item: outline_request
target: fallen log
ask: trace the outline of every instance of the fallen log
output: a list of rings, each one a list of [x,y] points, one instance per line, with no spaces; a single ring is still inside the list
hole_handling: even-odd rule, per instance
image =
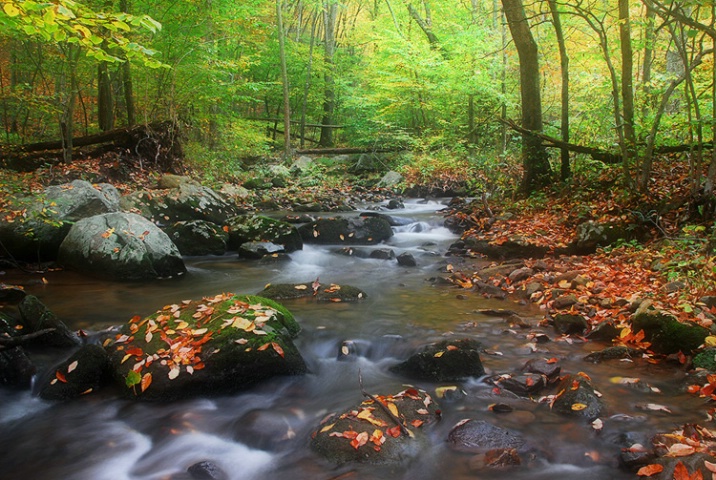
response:
[[[499,120],[510,128],[524,135],[530,135],[542,140],[547,148],[555,148],[566,149],[572,152],[586,154],[590,156],[594,159],[610,165],[621,163],[622,159],[621,154],[594,147],[585,146],[563,141],[545,134],[526,129],[517,124],[513,120],[500,118]],[[658,154],[681,153],[699,150],[710,150],[714,148],[713,142],[706,142],[699,144],[687,144],[655,147],[654,152]]]
[[[73,148],[77,149],[82,147],[95,146],[99,147],[104,151],[115,150],[129,155],[137,159],[139,163],[145,162],[153,164],[164,170],[170,170],[176,159],[181,159],[183,155],[180,139],[181,135],[177,123],[166,121],[121,128],[80,137],[73,138]],[[59,162],[62,158],[61,151],[63,147],[62,141],[48,141],[21,145],[4,145],[0,151],[2,158],[2,167],[18,170],[30,170],[36,167],[35,162]]]

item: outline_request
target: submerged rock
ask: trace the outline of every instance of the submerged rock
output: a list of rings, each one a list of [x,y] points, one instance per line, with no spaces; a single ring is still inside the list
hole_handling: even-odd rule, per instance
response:
[[[0,349],[0,386],[4,386],[24,389],[31,387],[32,378],[36,370],[35,366],[30,359],[22,346],[17,346]],[[0,338],[9,339],[17,335],[16,330],[10,326],[10,322],[6,320],[4,315],[0,311]]]
[[[565,375],[557,388],[558,393],[554,399],[552,406],[552,410],[565,415],[581,417],[590,420],[596,419],[604,412],[604,406],[597,394],[588,376],[580,372],[578,375]]]
[[[439,419],[438,407],[427,392],[413,388],[409,388],[393,395],[375,395],[378,404],[371,398],[340,414],[335,414],[325,420],[313,434],[310,447],[320,455],[332,462],[339,464],[354,462],[376,464],[400,464],[409,459],[418,457],[430,443],[424,429]]]
[[[151,400],[164,400],[234,392],[277,375],[292,375],[306,373],[306,364],[292,341],[300,329],[290,312],[281,305],[262,297],[221,294],[198,301],[186,301],[168,306],[143,320],[137,316],[130,320],[107,346],[115,380],[131,398]]]
[[[484,453],[491,450],[500,449],[521,449],[526,446],[527,442],[523,437],[514,432],[494,425],[485,421],[468,419],[462,421],[455,425],[448,435],[447,441],[450,448],[461,452],[476,453]]]
[[[479,377],[485,374],[480,358],[481,344],[473,339],[461,339],[451,341],[447,340],[424,347],[422,351],[414,354],[403,362],[390,368],[391,371],[412,378],[433,381],[458,381],[473,377]]]
[[[151,222],[137,214],[119,213],[110,213],[81,220],[74,225],[61,245],[58,261],[66,267],[88,274],[119,280],[134,280],[164,278],[185,274],[186,270],[180,252],[167,235]]]

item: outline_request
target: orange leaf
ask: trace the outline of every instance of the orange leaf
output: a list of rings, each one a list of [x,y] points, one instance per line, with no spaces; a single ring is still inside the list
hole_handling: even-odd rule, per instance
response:
[[[269,348],[270,344],[271,343],[266,343],[257,348],[257,351],[263,351]]]
[[[401,434],[401,430],[400,426],[395,426],[386,430],[386,433],[391,436],[395,438],[399,437]]]
[[[285,357],[284,352],[281,346],[276,342],[272,342],[271,345],[274,350],[283,358]]]
[[[648,477],[654,475],[663,471],[664,467],[659,464],[651,464],[643,467],[638,470],[637,475],[640,476],[644,476]]]
[[[58,370],[56,372],[56,379],[63,383],[67,383],[67,381],[65,375]]]
[[[414,427],[419,428],[424,422],[421,420],[417,419],[410,422]]]
[[[351,446],[355,449],[357,449],[364,445],[368,442],[369,438],[369,434],[366,432],[361,432],[350,442]]]
[[[152,374],[150,373],[145,373],[142,378],[141,381],[141,391],[143,392],[151,385],[152,381]]]

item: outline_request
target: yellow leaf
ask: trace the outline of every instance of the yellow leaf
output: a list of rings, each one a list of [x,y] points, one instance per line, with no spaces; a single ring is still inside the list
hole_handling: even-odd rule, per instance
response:
[[[444,398],[447,392],[453,392],[457,391],[458,386],[445,386],[441,387],[438,387],[434,390],[438,398]]]
[[[335,423],[333,423],[328,425],[327,425],[323,427],[320,431],[320,433],[324,433],[332,429],[335,425]]]
[[[307,285],[297,285],[293,287],[297,290],[306,290],[308,288]]]
[[[19,15],[21,13],[19,9],[14,5],[10,3],[4,3],[3,8],[4,12],[10,17],[14,17]]]
[[[192,330],[192,334],[196,336],[202,335],[206,333],[209,330],[206,328],[202,328],[198,329]]]
[[[587,409],[587,405],[582,403],[574,403],[573,405],[572,403],[571,409],[574,411],[580,411],[585,409],[586,407]]]
[[[397,406],[393,403],[387,403],[387,406],[388,408],[395,417],[397,417],[399,416],[399,412]]]
[[[440,351],[434,354],[435,359],[436,358],[440,358],[445,353],[444,351]]]
[[[707,336],[704,340],[704,344],[708,347],[715,347],[716,345],[716,336]]]

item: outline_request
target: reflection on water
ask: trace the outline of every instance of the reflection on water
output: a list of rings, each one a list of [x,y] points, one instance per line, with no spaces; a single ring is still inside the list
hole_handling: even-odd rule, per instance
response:
[[[448,451],[444,440],[452,426],[463,418],[483,419],[520,432],[545,454],[539,463],[509,471],[509,479],[574,479],[633,478],[617,468],[620,437],[642,438],[684,423],[701,421],[700,400],[680,394],[683,372],[641,362],[612,362],[596,366],[582,361],[582,357],[603,345],[555,342],[538,345],[537,352],[528,344],[530,329],[513,331],[503,319],[474,314],[479,308],[510,308],[529,318],[539,314],[529,306],[494,300],[429,282],[447,263],[461,260],[443,257],[454,236],[441,226],[440,205],[409,202],[404,210],[389,212],[413,221],[398,228],[388,245],[397,255],[407,250],[418,260],[418,268],[398,267],[395,261],[355,258],[331,253],[332,247],[308,247],[291,255],[291,263],[267,265],[239,260],[233,255],[187,259],[189,272],[183,280],[129,284],[96,281],[68,272],[47,273],[47,285],[38,283],[26,287],[72,327],[96,330],[127,321],[133,315],[147,315],[169,303],[223,292],[258,293],[268,283],[314,281],[354,285],[368,292],[366,300],[355,304],[318,304],[308,300],[285,302],[304,328],[296,343],[311,369],[307,376],[274,379],[237,395],[164,404],[135,403],[117,399],[111,390],[63,404],[44,402],[28,393],[0,390],[0,459],[2,479],[113,479],[152,480],[190,478],[185,470],[197,461],[210,460],[234,479],[268,478],[327,479],[354,472],[353,479],[505,478],[506,472],[472,472],[472,456]],[[458,386],[467,394],[440,401],[444,419],[431,431],[432,447],[399,468],[356,465],[336,467],[314,456],[307,447],[312,430],[325,415],[363,401],[358,384],[359,371],[368,390],[377,393],[396,393],[408,381],[389,372],[388,368],[425,343],[463,335],[479,339],[492,354],[482,356],[487,373],[516,372],[529,358],[560,357],[563,372],[588,372],[609,407],[601,434],[594,431],[589,424],[553,414],[546,405],[517,398],[495,398],[492,388],[475,378]],[[616,377],[639,377],[663,393],[644,393],[609,380]],[[673,414],[638,411],[635,404],[648,402],[667,405]],[[487,408],[498,401],[512,405],[514,412],[497,416]],[[338,358],[342,345],[349,345],[353,355],[349,362]],[[419,386],[430,391],[441,385],[421,382]],[[5,281],[28,279],[8,276]]]

